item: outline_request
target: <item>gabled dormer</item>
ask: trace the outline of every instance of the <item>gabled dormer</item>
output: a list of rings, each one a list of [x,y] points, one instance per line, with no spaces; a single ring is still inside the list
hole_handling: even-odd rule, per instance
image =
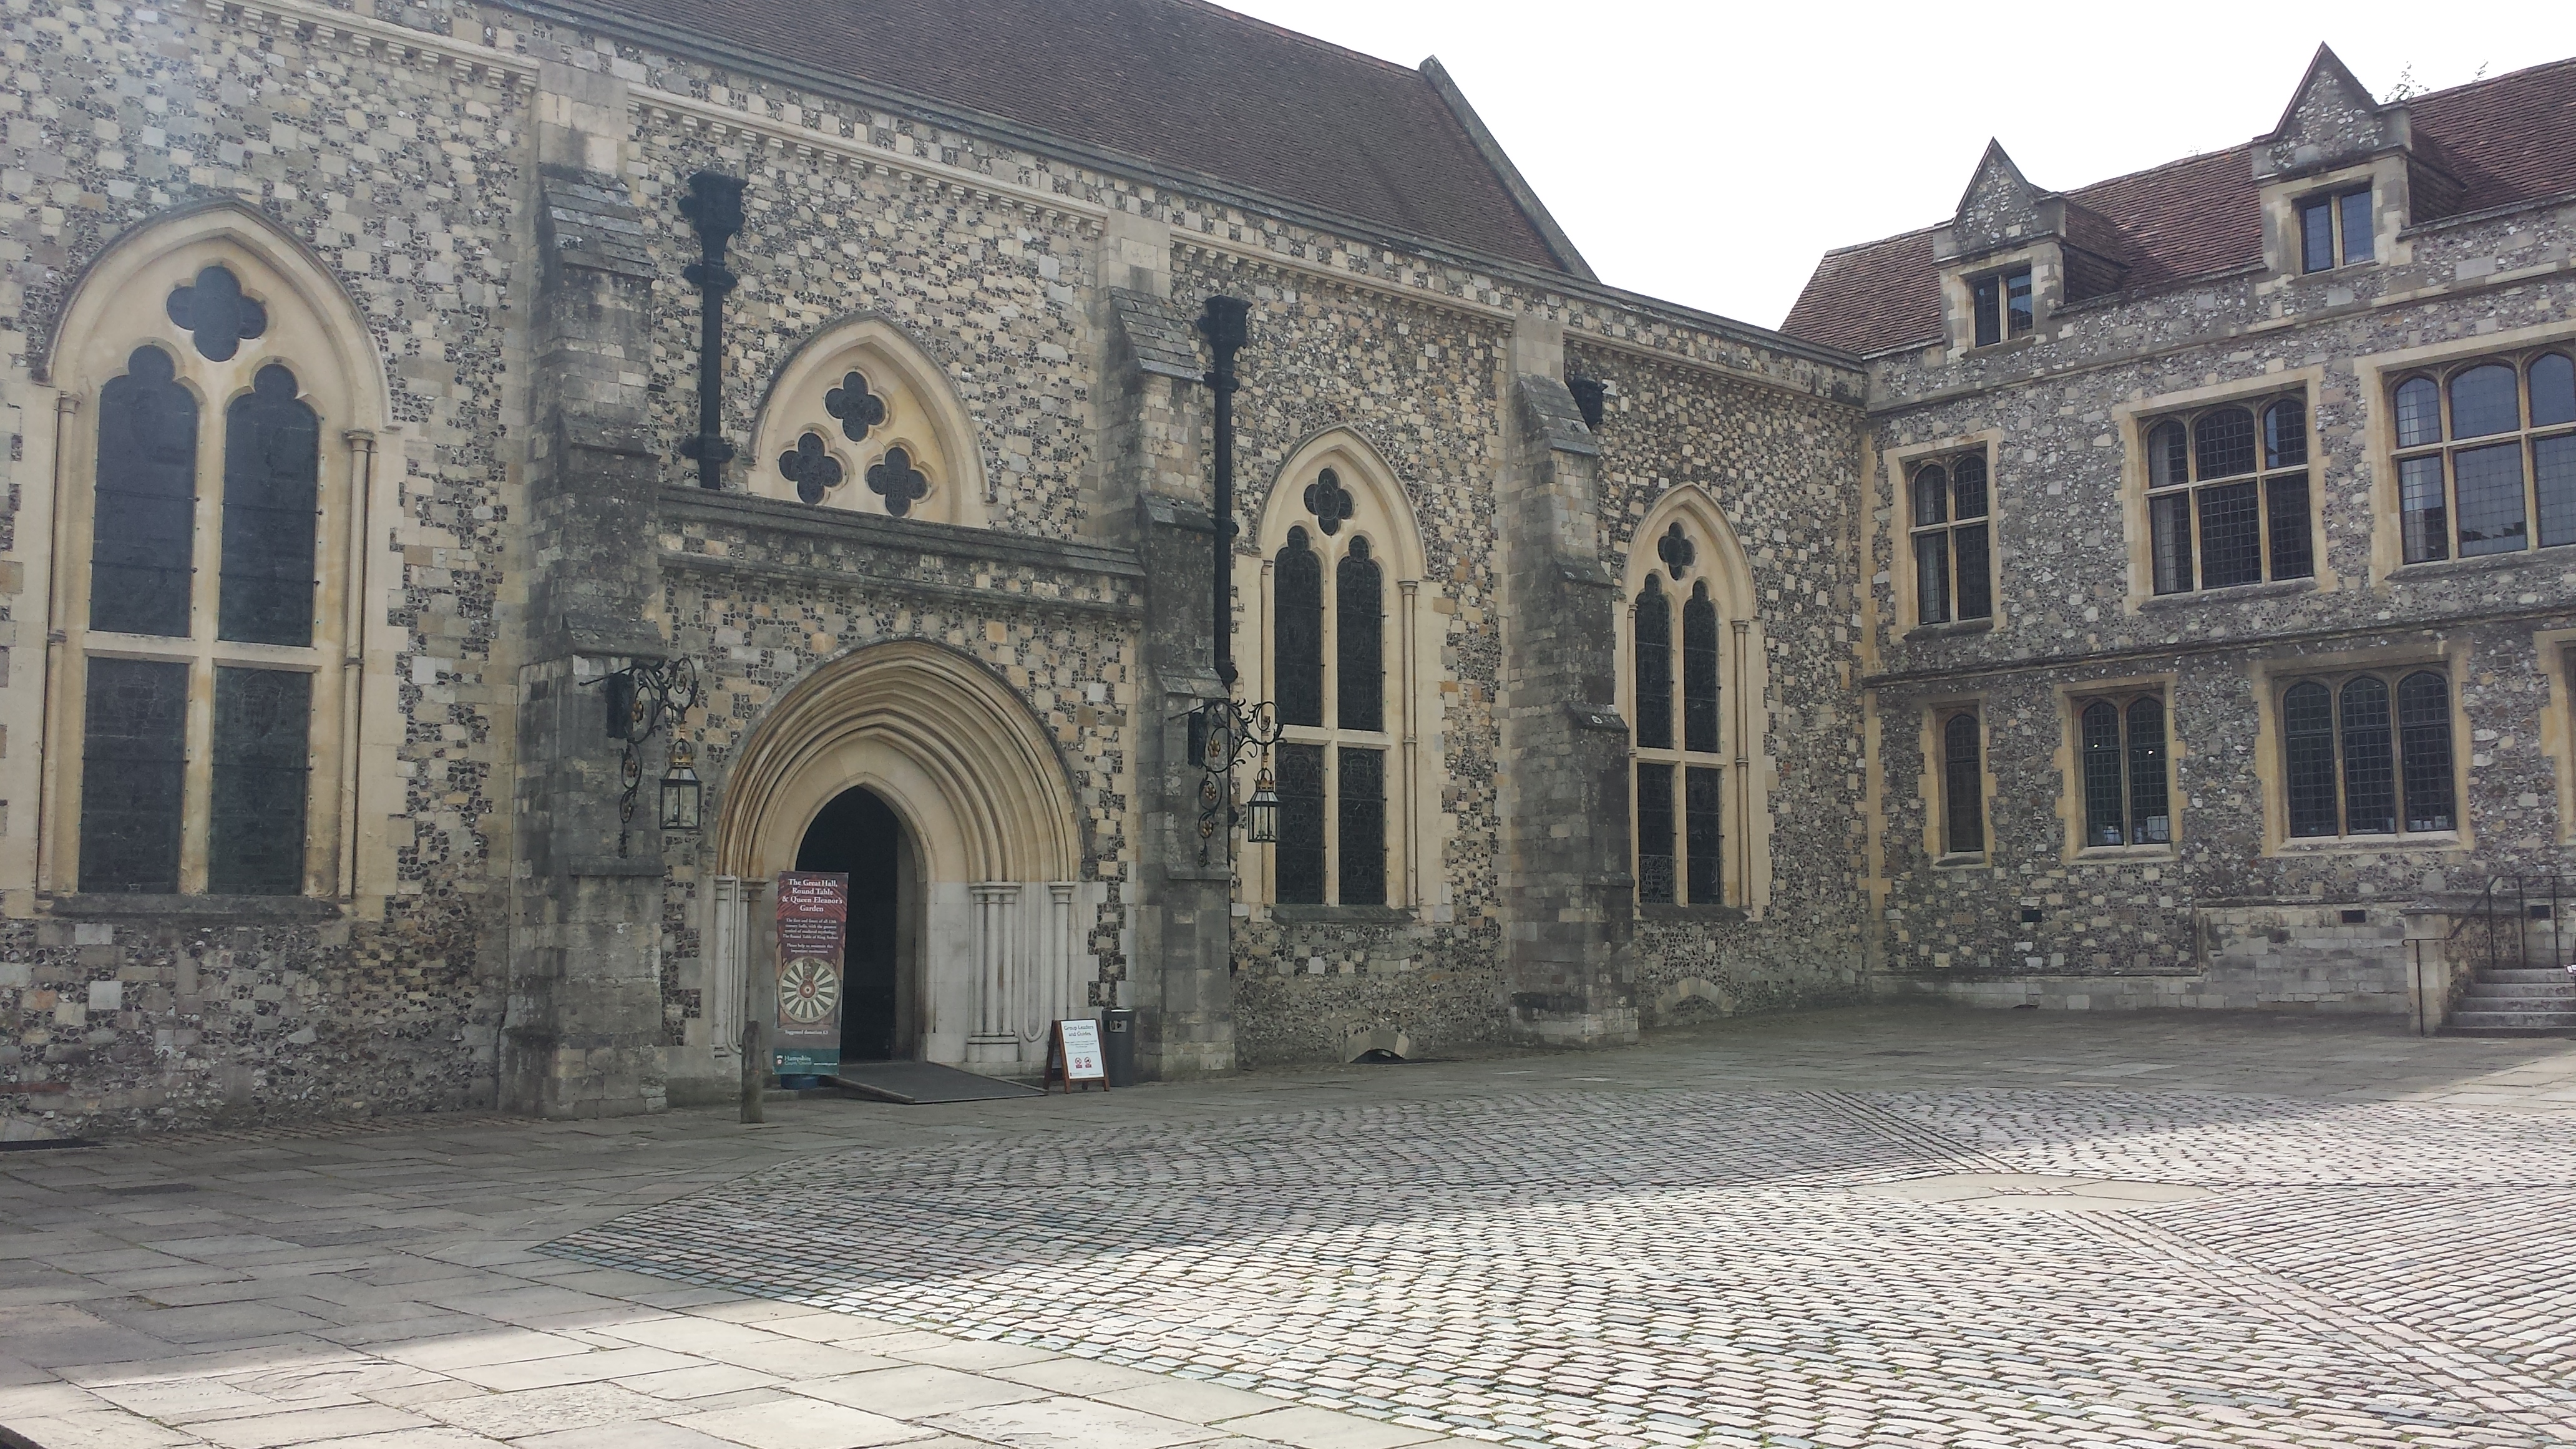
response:
[[[1997,141],[1990,141],[1949,223],[1934,233],[1934,258],[1941,268],[1941,285],[1949,345],[1954,354],[2011,344],[2038,334],[2048,316],[2070,302],[2117,289],[2126,267],[2118,232],[2106,219],[2062,195],[2032,185]]]
[[[2410,249],[2401,234],[2423,207],[2418,203],[2455,194],[2459,184],[2415,139],[2407,107],[2401,102],[2380,103],[2327,46],[2321,45],[2274,131],[2255,140],[2249,150],[2262,209],[2266,266],[2279,282],[2340,274],[2350,281],[2354,268],[2405,262]]]

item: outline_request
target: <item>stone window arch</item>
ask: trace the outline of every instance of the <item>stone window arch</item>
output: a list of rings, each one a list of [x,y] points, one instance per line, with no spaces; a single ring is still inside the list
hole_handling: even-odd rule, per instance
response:
[[[1281,799],[1279,841],[1247,848],[1243,871],[1247,899],[1272,905],[1413,908],[1427,905],[1421,873],[1439,800],[1437,589],[1427,585],[1419,530],[1408,496],[1383,458],[1354,431],[1338,427],[1306,441],[1276,475],[1252,535],[1253,549],[1237,553],[1238,648],[1246,698],[1278,703],[1283,737],[1268,759]]]
[[[745,481],[754,496],[843,511],[966,526],[986,526],[990,494],[974,425],[944,368],[899,327],[881,316],[861,315],[828,325],[802,344],[777,373],[759,409]]]
[[[1688,484],[1666,493],[1631,539],[1623,587],[1624,611],[1617,663],[1619,702],[1631,725],[1631,845],[1640,906],[1725,906],[1754,910],[1768,900],[1768,763],[1762,754],[1768,675],[1749,564],[1721,509],[1704,489]]]
[[[373,338],[332,275],[271,223],[244,208],[220,205],[158,221],[111,244],[79,282],[45,355],[56,415],[49,481],[21,521],[48,540],[36,571],[48,618],[33,854],[0,867],[51,895],[292,896],[350,899],[391,888],[389,844],[359,828],[399,803],[374,797],[395,772],[362,768],[363,740],[396,730],[389,652],[366,649],[387,569],[371,579],[367,547],[377,436],[387,426],[388,392]]]

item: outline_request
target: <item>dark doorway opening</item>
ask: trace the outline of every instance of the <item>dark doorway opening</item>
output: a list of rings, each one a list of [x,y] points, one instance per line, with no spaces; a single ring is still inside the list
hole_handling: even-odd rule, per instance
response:
[[[844,968],[842,1060],[855,1062],[908,1058],[915,1054],[916,985],[906,967],[909,912],[903,908],[913,873],[905,828],[896,813],[870,789],[850,788],[828,803],[809,826],[801,842],[796,870],[846,873],[851,880]]]

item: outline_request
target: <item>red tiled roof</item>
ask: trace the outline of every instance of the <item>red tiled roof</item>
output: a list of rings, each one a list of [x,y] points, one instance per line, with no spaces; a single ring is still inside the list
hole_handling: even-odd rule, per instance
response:
[[[2407,102],[2420,158],[2453,173],[2465,188],[2448,215],[2576,191],[2576,58],[2412,98]],[[2260,201],[2248,145],[2170,163],[2067,193],[2115,228],[2124,245],[2125,288],[2133,291],[2261,263]],[[1940,338],[1941,321],[1932,227],[1826,254],[1780,329],[1790,335],[1869,354]]]
[[[1070,140],[1402,233],[1554,270],[1564,268],[1424,73],[1334,46],[1197,0],[671,0],[563,0],[562,9],[635,21],[1052,133]]]

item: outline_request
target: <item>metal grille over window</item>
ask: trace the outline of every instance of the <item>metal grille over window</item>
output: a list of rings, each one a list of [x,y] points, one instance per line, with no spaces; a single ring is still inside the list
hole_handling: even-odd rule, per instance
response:
[[[91,575],[90,628],[110,632],[178,637],[189,635],[198,408],[193,395],[176,381],[171,357],[148,345],[132,352],[127,373],[101,388]]]
[[[2168,844],[2172,840],[2162,698],[2147,696],[2130,700],[2098,699],[2080,704],[2078,717],[2081,748],[2086,847],[2107,847]]]
[[[1981,742],[1978,718],[1974,713],[1963,712],[1950,715],[1942,730],[1944,846],[1949,854],[1982,854],[1986,848],[1982,793]]]
[[[1323,672],[1322,573],[1320,557],[1309,547],[1305,531],[1291,528],[1285,545],[1277,555],[1274,587],[1276,696],[1282,724],[1319,726],[1323,725]]]
[[[184,664],[97,658],[89,660],[85,693],[79,880],[81,891],[176,894],[179,886],[189,666]]]
[[[1915,574],[1916,623],[1931,624],[1993,617],[1990,534],[1988,464],[1981,452],[1917,466],[1909,480]]]
[[[1683,605],[1683,702],[1684,750],[1697,753],[1715,753],[1719,748],[1719,633],[1717,613],[1704,581],[1694,586],[1693,596]]]
[[[2543,351],[2511,357],[2482,359],[2439,373],[2405,377],[2394,386],[2397,481],[2404,562],[2416,563],[2576,544],[2576,364],[2565,351]]]
[[[1383,730],[1383,608],[1381,572],[1365,538],[1356,538],[1336,568],[1336,657],[1337,716],[1340,729],[1372,731]]]
[[[1638,854],[1638,899],[1645,903],[1668,904],[1676,902],[1675,816],[1673,799],[1674,765],[1642,762],[1636,766]]]
[[[1322,904],[1325,900],[1326,870],[1326,799],[1324,777],[1324,750],[1322,746],[1283,743],[1275,747],[1279,820],[1275,859],[1275,898],[1287,904]]]
[[[1673,745],[1672,708],[1672,619],[1669,601],[1659,580],[1650,574],[1637,600],[1634,628],[1635,688],[1634,740],[1639,748],[1668,749]]]
[[[301,891],[304,866],[311,676],[300,672],[236,668],[216,668],[207,889],[215,895],[293,895]]]
[[[2292,684],[2281,697],[2289,833],[2294,839],[2449,831],[2456,828],[2454,761],[2448,680],[2435,670],[2416,670],[2401,675],[2361,674],[2337,680],[2305,680]]]
[[[2155,593],[2169,594],[2310,577],[2315,570],[2309,494],[2307,416],[2303,399],[2286,396],[2258,406],[2230,404],[2155,423],[2146,434],[2149,553]]]
[[[1385,905],[1387,897],[1387,859],[1385,831],[1384,750],[1342,747],[1337,751],[1338,795],[1339,889],[1341,905]]]
[[[252,390],[227,408],[218,621],[219,639],[303,647],[313,640],[320,425],[312,409],[298,399],[296,379],[288,369],[274,364],[259,369]]]

